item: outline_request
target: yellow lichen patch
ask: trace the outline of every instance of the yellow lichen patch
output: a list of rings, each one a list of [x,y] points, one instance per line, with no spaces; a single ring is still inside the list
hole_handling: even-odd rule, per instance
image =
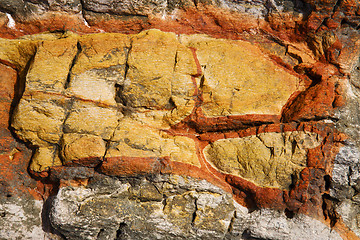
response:
[[[300,171],[306,167],[307,159],[307,149],[318,147],[323,139],[316,133],[294,131],[296,132],[272,133],[263,133],[256,135],[241,138],[223,139],[210,144],[204,149],[204,153],[207,160],[216,168],[222,172],[242,177],[262,187],[271,187],[283,189],[288,189],[292,181],[292,175],[296,176]]]
[[[202,108],[206,116],[213,117],[231,115],[258,114],[263,114],[280,115],[282,108],[290,97],[295,91],[299,90],[300,80],[272,62],[271,60],[266,57],[260,49],[248,42],[214,39],[203,36],[192,35],[190,36],[184,36],[182,40],[187,46],[195,48],[197,56],[203,71],[203,75],[199,82],[204,98]]]

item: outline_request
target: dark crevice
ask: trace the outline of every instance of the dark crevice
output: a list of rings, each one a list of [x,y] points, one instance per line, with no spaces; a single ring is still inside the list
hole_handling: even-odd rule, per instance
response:
[[[294,218],[295,214],[295,212],[290,210],[287,208],[286,208],[284,212],[287,218],[291,219]]]
[[[125,99],[123,94],[124,86],[125,85],[115,84],[115,92],[116,90],[115,100],[116,102],[122,104],[124,106],[128,105],[127,104],[127,100],[126,97]]]
[[[65,124],[71,112],[72,107],[74,103],[74,99],[72,98],[68,104],[68,105],[65,110],[66,110],[65,115],[65,116],[62,127],[62,132],[65,133],[69,132]]]
[[[126,80],[128,74],[129,66],[129,62],[128,64],[130,54],[132,49],[132,42],[126,53],[125,69],[124,72],[124,80]]]
[[[166,195],[163,194],[163,200],[162,201],[163,207],[162,211],[164,211],[167,205],[167,199]]]
[[[204,87],[205,79],[204,75],[203,75],[200,80],[199,88],[202,89]],[[206,67],[205,66],[205,68],[206,68]]]
[[[55,227],[57,226],[53,226],[51,222],[51,211],[59,186],[59,182],[55,182],[57,183],[52,183],[53,187],[54,185],[54,190],[51,194],[51,196],[47,198],[44,202],[41,214],[42,230],[47,233],[51,233],[55,235],[57,235],[63,238],[64,239],[66,239],[65,235],[64,237]]]
[[[289,188],[290,190],[295,188],[296,185],[299,179],[298,174],[294,173],[295,174],[291,174],[291,185],[290,183]]]
[[[130,108],[126,107],[128,106],[128,102],[123,93],[124,89],[124,84],[115,84],[115,92],[116,92],[115,96],[115,100],[117,103],[122,105],[123,109],[122,111],[124,115],[128,115],[131,111],[132,112]],[[132,43],[130,43],[130,47],[126,48],[124,48],[125,55],[125,66],[123,80],[126,81],[128,74],[129,68],[129,64],[128,62],[132,47]]]
[[[243,233],[241,237],[243,238],[241,239],[248,240],[269,240],[264,238],[253,237],[249,229],[246,229]]]
[[[325,186],[325,190],[328,191],[330,189],[331,185],[331,179],[330,175],[326,175],[324,176]]]
[[[195,197],[194,202],[194,211],[192,215],[191,224],[193,227],[197,216],[198,207],[197,204],[197,200]]]
[[[174,73],[178,62],[178,52],[177,50],[175,54],[174,65],[173,71]]]
[[[323,194],[322,197],[323,202],[322,205],[323,213],[325,220],[329,219],[330,221],[330,226],[331,228],[335,226],[335,225],[338,221],[340,217],[336,211],[334,206],[338,201],[337,199],[333,198],[328,194]]]
[[[336,11],[340,6],[342,2],[342,0],[337,0],[337,1],[333,7],[332,12],[331,18],[333,18],[333,16]]]
[[[348,179],[348,185],[351,186],[351,177],[353,173],[353,170],[351,166],[349,166],[348,168],[347,179],[348,177],[347,181]]]
[[[296,150],[297,145],[297,141],[295,139],[291,142],[292,148],[292,155],[294,155]]]
[[[167,105],[166,104],[165,109],[170,110],[177,108],[176,107],[176,105],[172,97],[170,97],[170,98]]]
[[[234,211],[234,213],[230,221],[227,231],[227,233],[231,233],[233,230],[234,223],[236,218],[236,213],[238,212]]]
[[[74,66],[75,65],[82,50],[82,48],[80,42],[77,42],[77,52],[74,57],[71,63],[67,77],[64,88],[67,89],[69,87],[71,79],[71,73]]]
[[[116,236],[115,240],[123,240],[128,239],[128,237],[126,231],[128,227],[126,223],[120,223],[118,230],[116,232]]]
[[[101,236],[104,231],[104,229],[100,229],[99,233],[97,235],[96,239],[102,239],[102,236]]]
[[[85,11],[84,6],[84,0],[80,0],[79,3],[80,1],[81,11],[80,9],[81,13],[81,14],[85,22],[85,23],[89,25],[87,21],[85,12],[84,9]]]
[[[225,133],[229,132],[242,130],[253,127],[258,127],[271,124],[274,124],[274,122],[262,122],[256,121],[249,123],[240,122],[232,124],[233,123],[225,124],[227,125],[214,123],[211,125],[200,125],[195,121],[190,121],[189,123],[188,121],[188,126],[196,130],[196,132],[200,134],[205,133]]]

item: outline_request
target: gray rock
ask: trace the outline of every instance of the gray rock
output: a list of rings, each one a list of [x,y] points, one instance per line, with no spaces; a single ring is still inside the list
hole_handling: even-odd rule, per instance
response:
[[[310,239],[316,237],[316,239],[341,239],[337,233],[322,223],[310,217],[303,215],[296,215],[292,218],[288,218],[284,212],[267,209],[258,210],[251,212],[234,201],[230,194],[205,181],[182,176],[168,175],[155,176],[149,179],[144,178],[122,179],[113,178],[97,175],[95,180],[86,187],[68,187],[62,188],[54,199],[51,211],[51,224],[68,239],[198,239],[272,239],[276,240],[289,239]]]
[[[294,239],[298,240],[319,239],[323,240],[331,239],[333,240],[342,239],[336,232],[331,230],[330,228],[319,221],[302,214],[296,215],[292,218],[288,218],[284,213],[276,210],[268,209],[264,209],[258,210],[248,213],[246,209],[238,205],[237,204],[236,213],[236,217],[233,221],[232,231],[226,236],[226,239],[272,239],[281,240]]]
[[[207,239],[216,239],[223,238],[228,230],[234,210],[232,197],[220,189],[202,181],[176,176],[162,176],[153,180],[143,179],[120,179],[98,176],[96,180],[85,188],[76,188],[70,187],[62,188],[54,200],[51,212],[51,224],[68,239],[115,239],[120,235],[128,237],[124,239],[199,239],[199,237]]]
[[[358,202],[356,201],[351,201],[353,200],[357,200],[353,198],[352,200],[346,199],[337,204],[336,209],[337,213],[341,216],[344,222],[356,235],[360,237],[360,206]]]
[[[83,5],[84,9],[96,12],[116,14],[119,15],[140,15],[145,16],[154,13],[164,12],[166,8],[167,4],[167,0],[152,0],[148,1],[142,0],[135,1],[129,0],[121,1],[123,0],[84,0]]]
[[[357,147],[353,145],[347,145],[349,146],[342,147],[339,152],[335,158],[332,174],[332,178],[330,190],[330,196],[337,199],[342,200],[347,199],[351,199],[355,193],[355,190],[359,188],[360,174],[360,153]]]
[[[0,196],[0,239],[5,239],[9,240],[13,239],[36,240],[41,239],[48,240],[52,239],[57,240],[63,239],[55,234],[48,233],[43,230],[42,217],[42,212],[43,202],[25,198],[21,198],[16,196]]]

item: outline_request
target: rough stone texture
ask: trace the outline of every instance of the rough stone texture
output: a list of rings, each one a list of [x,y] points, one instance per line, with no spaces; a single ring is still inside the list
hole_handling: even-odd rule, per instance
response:
[[[241,138],[235,138],[218,140],[207,146],[204,150],[206,158],[217,168],[223,172],[230,174],[239,176],[263,187],[272,187],[284,189],[288,189],[292,183],[293,178],[298,178],[299,172],[304,169],[307,163],[307,149],[319,146],[322,139],[314,133],[300,132],[286,132],[284,133],[262,133],[256,136],[252,136]]]
[[[203,38],[195,35],[190,37],[185,36],[180,40],[190,47],[196,49],[196,55],[202,69],[203,75],[200,80],[199,86],[203,96],[202,110],[206,116],[211,117],[234,115],[259,114],[280,115],[282,107],[294,92],[304,90],[300,86],[300,80],[287,72],[280,67],[275,68],[275,65],[264,56],[260,49],[246,42],[239,41],[233,42]]]
[[[360,5],[358,1],[258,0],[241,1],[219,0],[130,1],[78,0],[0,0],[0,110],[2,114],[0,121],[0,239],[325,239],[360,239],[359,134],[359,43]]]
[[[337,233],[322,223],[303,215],[299,215],[293,218],[289,218],[283,213],[269,209],[259,210],[249,213],[247,209],[239,205],[232,199],[231,195],[205,181],[173,175],[171,176],[164,175],[150,178],[135,178],[131,180],[102,177],[93,179],[86,187],[63,187],[54,200],[51,211],[51,223],[68,238],[73,239],[186,239],[287,239],[308,239],[317,235],[319,239],[342,239]]]
[[[301,80],[263,57],[260,49],[252,44],[240,41],[215,40],[211,38],[197,35],[176,37],[174,33],[166,33],[156,30],[151,30],[135,35],[110,34],[109,38],[104,34],[84,36],[71,35],[65,38],[40,42],[26,78],[25,89],[23,96],[15,110],[12,126],[19,137],[39,148],[33,158],[31,170],[37,172],[43,171],[49,167],[59,165],[58,151],[66,164],[81,158],[124,157],[168,157],[173,160],[200,166],[193,140],[165,132],[170,127],[182,121],[194,111],[196,102],[200,104],[205,116],[211,117],[254,114],[273,115],[281,115],[280,111],[292,94],[303,89],[299,88]],[[78,145],[75,140],[70,141],[67,133],[78,134],[88,134],[111,142],[111,147],[105,156],[105,146],[98,150],[88,150],[96,142],[102,145],[100,140],[81,141]],[[81,153],[72,153],[70,142],[74,142]],[[47,150],[52,157],[43,155]],[[200,92],[201,98],[195,98]],[[283,80],[288,83],[280,85]],[[216,47],[218,55],[214,54]],[[52,64],[57,68],[51,69]],[[40,68],[44,65],[49,68]]]

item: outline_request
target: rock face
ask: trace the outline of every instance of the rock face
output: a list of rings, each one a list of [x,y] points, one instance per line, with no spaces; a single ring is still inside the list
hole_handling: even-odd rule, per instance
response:
[[[112,1],[94,0],[16,1],[0,0],[0,109],[3,117],[0,121],[0,239],[302,239],[360,239],[360,148],[359,128],[360,4],[356,1],[186,1]]]

